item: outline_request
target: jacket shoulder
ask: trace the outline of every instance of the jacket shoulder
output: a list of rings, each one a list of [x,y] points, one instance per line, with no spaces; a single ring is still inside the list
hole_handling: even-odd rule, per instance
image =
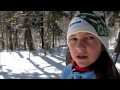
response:
[[[72,66],[73,65],[69,64],[63,69],[61,76],[62,79],[67,79],[69,75],[72,71]]]

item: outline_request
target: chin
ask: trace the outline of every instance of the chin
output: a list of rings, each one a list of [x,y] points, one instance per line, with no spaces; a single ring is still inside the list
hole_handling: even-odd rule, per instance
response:
[[[78,64],[78,66],[82,67],[86,67],[90,65],[82,64]]]

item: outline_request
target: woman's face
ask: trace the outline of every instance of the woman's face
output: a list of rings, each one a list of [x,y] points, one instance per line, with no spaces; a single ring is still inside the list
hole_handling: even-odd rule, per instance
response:
[[[68,42],[68,46],[70,50],[71,55],[74,60],[77,64],[78,66],[82,67],[86,67],[90,65],[95,62],[98,58],[101,52],[102,48],[102,44],[100,40],[94,35],[90,33],[84,32],[81,32],[74,34],[69,37]]]

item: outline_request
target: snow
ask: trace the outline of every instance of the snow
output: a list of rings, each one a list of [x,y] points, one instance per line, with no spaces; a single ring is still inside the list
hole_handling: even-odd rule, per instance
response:
[[[53,49],[55,51],[53,52],[52,53],[45,56],[42,50],[37,50],[29,53],[29,51],[5,51],[5,50],[0,52],[0,79],[59,79],[60,77],[60,75],[62,71],[65,66],[65,58],[66,54],[65,56],[66,47],[61,47]],[[56,51],[61,51],[59,52]]]

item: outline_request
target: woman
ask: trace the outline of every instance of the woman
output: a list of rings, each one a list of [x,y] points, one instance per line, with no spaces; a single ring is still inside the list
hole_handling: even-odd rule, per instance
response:
[[[119,78],[119,74],[117,70],[113,61],[109,55],[108,51],[108,40],[109,32],[106,26],[102,16],[98,12],[94,12],[94,11],[92,12],[78,12],[76,13],[74,18],[71,21],[68,28],[67,35],[67,44],[70,50],[70,53],[72,57],[72,59],[71,63],[66,66],[63,71],[61,75],[61,78],[64,79],[117,79]]]

